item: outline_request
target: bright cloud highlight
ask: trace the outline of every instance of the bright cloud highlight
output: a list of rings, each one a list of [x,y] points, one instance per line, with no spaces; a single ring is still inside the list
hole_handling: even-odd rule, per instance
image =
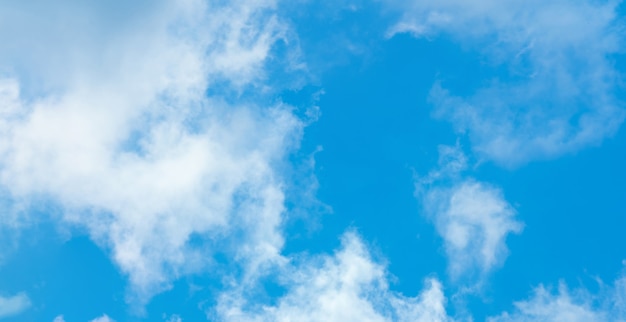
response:
[[[229,321],[355,321],[369,322],[379,321],[450,321],[445,309],[446,300],[440,282],[435,279],[426,279],[425,288],[417,297],[407,297],[389,290],[388,273],[383,265],[373,260],[364,244],[355,233],[346,233],[342,239],[342,247],[332,256],[320,256],[304,260],[304,262],[283,267],[279,273],[287,290],[285,295],[279,298],[277,304],[272,306],[260,306],[244,295],[249,293],[246,289],[225,293],[220,299],[216,312],[218,320]]]

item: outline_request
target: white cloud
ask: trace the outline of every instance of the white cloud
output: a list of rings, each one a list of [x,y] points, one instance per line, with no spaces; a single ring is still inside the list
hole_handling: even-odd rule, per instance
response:
[[[89,322],[115,322],[115,320],[111,319],[108,315],[104,314],[103,315],[92,320]]]
[[[219,321],[357,321],[361,322],[376,321],[450,321],[445,309],[446,300],[440,283],[435,279],[427,279],[425,288],[417,297],[407,297],[389,290],[385,267],[372,259],[366,247],[355,233],[348,233],[343,236],[341,249],[332,256],[325,256],[310,258],[299,264],[294,263],[281,268],[279,274],[285,283],[286,293],[278,299],[275,305],[262,306],[249,302],[249,290],[239,289],[224,294],[220,297],[215,317]]]
[[[20,223],[36,220],[27,208],[43,202],[61,207],[61,222],[87,228],[92,238],[110,251],[113,259],[130,281],[129,301],[140,306],[157,293],[169,288],[173,279],[206,267],[211,261],[211,252],[218,250],[252,266],[276,259],[284,241],[279,231],[282,218],[285,180],[279,173],[286,155],[299,141],[302,124],[283,104],[263,106],[262,94],[269,90],[262,83],[265,76],[264,66],[274,43],[285,37],[285,27],[276,15],[273,1],[237,1],[230,4],[187,0],[174,2],[103,3],[75,6],[74,1],[19,3],[3,3],[0,7],[2,28],[3,40],[0,47],[0,131],[0,183],[13,211],[2,219],[5,225],[18,227]],[[206,94],[218,86],[221,94]],[[108,15],[120,15],[108,20]]]
[[[561,283],[557,294],[555,294],[541,285],[535,289],[530,299],[514,303],[515,309],[512,313],[506,312],[496,317],[488,318],[489,322],[503,322],[514,321],[518,322],[529,321],[579,322],[626,321],[626,308],[623,303],[626,292],[626,277],[618,278],[613,286],[606,286],[601,284],[601,292],[595,295],[584,289],[577,290],[573,292],[569,291],[564,283]]]
[[[459,146],[454,147],[440,146],[440,154],[439,169],[434,170],[425,177],[416,179],[416,194],[421,200],[427,215],[435,224],[437,231],[444,241],[445,250],[449,263],[449,271],[453,279],[468,278],[480,283],[482,279],[495,268],[502,264],[507,256],[506,238],[508,234],[521,232],[523,225],[515,219],[516,212],[508,203],[499,189],[490,185],[467,178],[461,178],[460,173],[466,166],[466,159]]]
[[[494,322],[503,321],[544,321],[581,322],[606,321],[606,317],[595,311],[586,303],[575,303],[564,287],[561,288],[558,295],[551,294],[542,286],[535,289],[533,297],[528,301],[514,303],[516,307],[516,312],[512,314],[504,313],[500,316],[488,320]]]
[[[246,285],[239,285],[230,291],[224,292],[218,299],[218,306],[207,315],[211,321],[324,321],[456,321],[446,313],[446,299],[439,281],[433,278],[426,279],[424,289],[416,297],[407,297],[389,289],[388,274],[383,263],[372,258],[365,244],[355,233],[349,232],[343,235],[341,248],[332,255],[312,256],[308,255],[292,257],[287,265],[282,265],[275,272],[285,292],[270,304],[262,304],[256,291],[260,286],[260,280],[253,281]],[[513,303],[515,310],[487,318],[489,322],[560,321],[564,322],[589,321],[626,321],[626,277],[622,276],[611,285],[605,285],[599,280],[599,290],[595,295],[585,289],[571,291],[561,282],[557,293],[542,285],[536,287],[528,300]],[[459,320],[474,321],[470,313]]]
[[[609,56],[622,51],[621,28],[616,20],[616,1],[585,1],[573,2],[565,0],[543,1],[497,0],[469,1],[453,0],[441,1],[427,0],[406,2],[389,1],[403,9],[404,15],[400,22],[390,30],[390,35],[401,32],[408,32],[418,37],[431,37],[440,33],[448,34],[469,48],[473,48],[483,53],[491,65],[502,75],[503,69],[506,76],[468,79],[472,84],[486,84],[467,97],[459,97],[437,83],[432,89],[431,100],[436,107],[435,115],[452,121],[459,131],[468,133],[475,151],[483,158],[490,159],[507,166],[515,166],[531,160],[553,157],[599,143],[617,131],[625,116],[622,104],[616,97],[619,76]]]
[[[53,321],[54,322],[65,322],[64,316],[62,315],[58,315],[60,316],[55,317]]]
[[[445,241],[446,252],[450,261],[450,269],[453,277],[459,277],[475,268],[479,269],[481,274],[486,274],[503,262],[507,255],[506,238],[509,233],[519,233],[523,226],[515,220],[515,210],[507,203],[499,189],[483,183],[467,180],[447,190],[432,191],[427,197],[428,208],[435,207],[435,222],[438,231]]]
[[[24,293],[20,293],[13,296],[9,296],[5,297],[0,295],[0,318],[12,316],[21,313],[30,307],[31,307],[31,302],[28,296]]]

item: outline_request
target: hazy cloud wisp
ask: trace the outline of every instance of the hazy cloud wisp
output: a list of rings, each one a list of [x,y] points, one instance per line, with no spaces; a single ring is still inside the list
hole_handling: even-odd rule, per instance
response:
[[[3,318],[19,314],[20,313],[31,307],[31,301],[29,297],[24,293],[20,293],[13,296],[9,296],[5,297],[0,295],[0,318]]]
[[[407,32],[419,37],[432,37],[442,33],[452,36],[454,40],[480,52],[494,69],[494,75],[469,75],[471,83],[481,84],[471,95],[461,96],[444,87],[446,74],[443,83],[436,83],[429,98],[435,107],[434,115],[451,121],[459,132],[468,133],[474,151],[481,157],[511,167],[533,160],[555,157],[591,145],[598,144],[616,132],[625,117],[622,101],[618,99],[620,75],[610,56],[623,51],[623,28],[616,18],[616,2],[583,1],[574,3],[565,0],[545,1],[465,1],[434,1],[388,2],[392,6],[403,9],[403,17],[390,31],[389,35]]]
[[[506,238],[509,234],[521,232],[523,225],[515,219],[516,211],[508,203],[499,189],[488,184],[464,177],[460,174],[466,168],[466,157],[459,147],[439,146],[440,159],[438,167],[427,175],[416,179],[416,195],[422,202],[427,218],[433,221],[438,233],[443,239],[451,276],[455,280],[468,278],[474,283],[480,283],[494,269],[503,263],[507,255]]]

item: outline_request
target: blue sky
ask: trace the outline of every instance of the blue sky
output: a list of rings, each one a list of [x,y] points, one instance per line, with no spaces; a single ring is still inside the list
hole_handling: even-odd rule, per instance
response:
[[[626,68],[623,4],[616,1],[419,0],[343,1],[331,2],[259,0],[223,1],[38,1],[3,1],[0,10],[0,321],[170,321],[626,321],[626,143],[623,75]]]

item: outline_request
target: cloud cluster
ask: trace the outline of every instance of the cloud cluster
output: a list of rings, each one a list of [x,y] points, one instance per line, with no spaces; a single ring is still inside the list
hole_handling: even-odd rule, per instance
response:
[[[426,279],[424,289],[416,297],[408,297],[390,290],[388,275],[384,263],[372,257],[367,247],[358,235],[353,232],[343,234],[341,247],[332,255],[292,257],[287,264],[280,266],[275,272],[284,290],[271,304],[263,304],[255,290],[260,287],[258,279],[244,287],[240,284],[238,288],[222,293],[218,300],[218,305],[209,311],[209,320],[218,321],[379,321],[472,321],[471,313],[462,317],[450,316],[446,309],[447,300],[440,282],[433,278]],[[514,310],[486,318],[491,322],[556,321],[626,321],[626,278],[623,274],[612,284],[606,285],[599,281],[599,290],[595,293],[583,288],[570,291],[564,283],[560,283],[557,293],[552,288],[541,285],[535,288],[528,299],[513,303]]]
[[[286,157],[298,145],[305,122],[294,115],[291,107],[267,99],[268,63],[278,61],[273,50],[279,41],[289,46],[290,29],[280,20],[274,0],[204,1],[200,0],[109,2],[82,5],[69,0],[33,2],[7,1],[0,6],[0,230],[17,228],[39,219],[35,209],[42,206],[61,224],[86,230],[94,241],[109,251],[114,262],[129,279],[129,302],[141,306],[183,274],[209,271],[216,252],[244,267],[217,299],[217,306],[210,310],[212,319],[233,321],[452,321],[445,310],[446,300],[440,282],[430,277],[419,295],[411,297],[390,290],[386,266],[372,257],[363,241],[354,232],[343,235],[341,248],[332,255],[292,257],[282,256],[285,197],[288,185]],[[409,32],[418,37],[446,33],[485,54],[496,69],[505,66],[507,81],[492,77],[470,96],[460,97],[436,83],[430,92],[438,116],[451,120],[460,131],[467,132],[478,155],[511,167],[538,158],[553,157],[597,142],[617,131],[625,115],[615,94],[619,77],[609,58],[622,47],[613,3],[553,1],[494,1],[426,0],[401,3],[406,15],[389,33]],[[441,147],[439,168],[416,180],[416,194],[443,241],[452,279],[476,285],[507,259],[506,237],[523,230],[515,211],[497,187],[461,175],[468,163],[460,147]],[[556,296],[540,286],[529,300],[516,303],[514,311],[493,317],[491,321],[562,320],[615,320],[626,313],[626,279],[617,280],[605,308],[600,308],[585,297],[572,296],[563,286]],[[254,291],[269,275],[276,276],[284,292],[271,303],[262,304]],[[25,293],[0,299],[0,318],[19,313],[32,305]],[[105,314],[92,322],[114,321]],[[288,57],[286,69],[298,65]],[[167,320],[182,321],[177,314]]]
[[[45,203],[58,208],[60,221],[85,228],[96,242],[110,250],[114,261],[130,280],[130,302],[143,304],[153,295],[169,287],[174,278],[210,265],[211,253],[218,250],[251,265],[272,260],[280,251],[283,241],[279,231],[282,220],[285,181],[280,172],[285,157],[298,143],[303,124],[289,108],[279,103],[263,104],[265,65],[275,43],[285,37],[286,26],[277,18],[274,1],[237,1],[230,3],[184,0],[174,2],[100,3],[93,6],[75,6],[74,1],[60,1],[51,8],[45,1],[22,4],[11,2],[2,5],[0,25],[3,38],[0,49],[0,183],[6,203],[2,206],[13,210],[0,221],[13,226],[36,219],[29,209]],[[109,28],[107,21],[118,19],[115,27]],[[50,45],[50,50],[40,49],[41,44]],[[13,54],[31,53],[24,58]]]
[[[450,321],[445,309],[446,298],[443,293],[441,284],[435,279],[427,279],[425,288],[417,297],[407,297],[389,290],[386,268],[374,260],[360,238],[354,233],[349,232],[343,236],[341,248],[332,256],[327,255],[309,258],[300,263],[293,262],[281,268],[279,274],[284,280],[285,294],[278,298],[275,305],[259,305],[254,298],[248,297],[249,291],[240,289],[225,293],[221,296],[213,317],[218,320],[229,321],[356,321],[364,322],[385,321]]]
[[[459,174],[466,168],[466,159],[460,147],[440,146],[439,150],[440,156],[439,167],[423,177],[418,177],[416,181],[416,193],[423,205],[427,217],[433,221],[438,232],[444,241],[444,245],[449,264],[449,271],[453,280],[468,279],[479,284],[488,273],[503,263],[507,255],[506,238],[509,234],[521,232],[523,225],[515,219],[516,212],[508,203],[499,189],[488,184],[477,181],[471,178],[464,178]]]
[[[553,157],[599,143],[616,132],[625,117],[623,104],[617,97],[620,76],[610,56],[623,50],[622,27],[616,19],[616,1],[587,1],[573,2],[565,0],[542,1],[496,0],[467,1],[447,0],[443,1],[429,1],[389,2],[404,9],[404,17],[390,31],[390,35],[406,32],[419,37],[432,37],[438,34],[447,34],[466,47],[479,51],[493,68],[492,75],[473,75],[467,80],[480,86],[471,95],[459,96],[437,83],[432,89],[430,98],[435,107],[435,115],[451,121],[459,131],[468,134],[474,149],[481,157],[511,167],[533,160]]]

